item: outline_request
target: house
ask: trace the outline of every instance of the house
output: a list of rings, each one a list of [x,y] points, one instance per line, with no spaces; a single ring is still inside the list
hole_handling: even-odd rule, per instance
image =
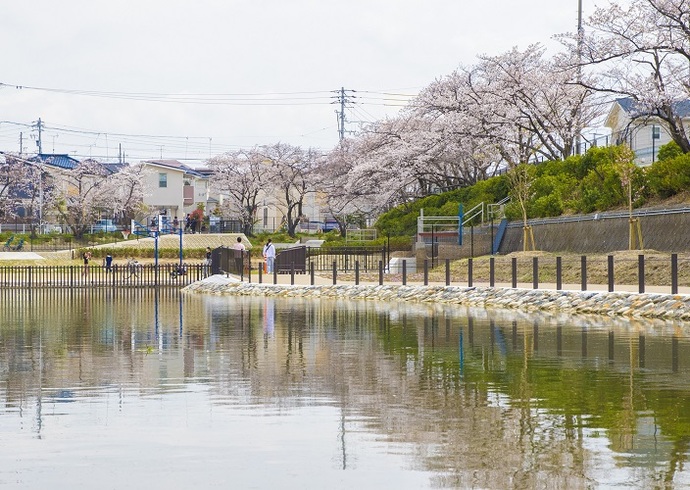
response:
[[[148,190],[144,197],[144,204],[148,206],[152,215],[160,214],[183,219],[185,215],[192,212],[201,205],[208,213],[209,199],[209,180],[206,175],[176,160],[146,160],[141,162],[145,169],[144,188]]]
[[[637,163],[642,166],[650,165],[656,160],[659,148],[672,140],[666,123],[657,117],[647,113],[639,107],[634,99],[627,97],[614,101],[604,124],[611,130],[611,142],[615,145],[626,143],[635,153]],[[690,99],[675,104],[674,108],[679,116],[683,119],[686,131],[690,130]]]

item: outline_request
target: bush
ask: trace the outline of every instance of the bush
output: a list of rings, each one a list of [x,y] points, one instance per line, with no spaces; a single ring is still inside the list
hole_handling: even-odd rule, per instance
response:
[[[684,190],[690,189],[690,154],[681,154],[675,157],[657,161],[649,167],[646,172],[647,183],[649,187],[648,194],[654,196],[664,199],[672,196]]]
[[[661,146],[658,151],[657,160],[660,161],[671,160],[683,155],[682,149],[673,141]]]

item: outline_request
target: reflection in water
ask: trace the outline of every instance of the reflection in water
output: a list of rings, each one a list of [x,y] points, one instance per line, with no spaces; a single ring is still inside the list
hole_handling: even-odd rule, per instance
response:
[[[687,330],[676,324],[494,311],[424,305],[269,298],[180,297],[173,291],[92,291],[0,292],[0,381],[3,387],[0,437],[13,443],[0,445],[0,483],[41,489],[57,479],[71,486],[211,486],[302,488],[349,487],[450,488],[552,488],[688,486],[690,479],[685,469],[690,439],[690,347]]]

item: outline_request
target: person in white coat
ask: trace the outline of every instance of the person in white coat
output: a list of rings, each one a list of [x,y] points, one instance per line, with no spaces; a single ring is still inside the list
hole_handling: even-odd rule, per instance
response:
[[[275,246],[273,244],[271,239],[268,240],[263,249],[263,256],[266,262],[267,266],[267,273],[273,273],[276,254]]]

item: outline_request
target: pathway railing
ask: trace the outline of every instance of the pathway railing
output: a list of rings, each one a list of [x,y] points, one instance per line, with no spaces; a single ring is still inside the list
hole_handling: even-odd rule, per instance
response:
[[[386,275],[384,262],[380,259],[375,270],[363,270],[359,261],[355,260],[349,273],[342,270],[334,260],[328,275],[336,285],[339,281],[348,283],[409,284],[414,283],[426,285],[435,284],[477,286],[547,289],[577,289],[584,291],[591,289],[614,291],[624,287],[629,292],[632,285],[640,294],[646,292],[648,286],[654,286],[656,291],[663,289],[672,294],[678,294],[680,286],[690,287],[690,255],[671,254],[667,257],[647,256],[641,254],[636,257],[615,258],[612,254],[604,258],[583,256],[575,257],[492,257],[483,260],[469,259],[464,262],[452,262],[447,259],[433,269],[431,260],[424,260],[422,264],[416,264],[418,268],[414,273],[409,273],[407,261],[403,259],[401,266],[402,273]],[[258,282],[277,282],[277,274],[267,277],[259,273]],[[314,285],[317,271],[313,264],[309,264],[310,283]]]

